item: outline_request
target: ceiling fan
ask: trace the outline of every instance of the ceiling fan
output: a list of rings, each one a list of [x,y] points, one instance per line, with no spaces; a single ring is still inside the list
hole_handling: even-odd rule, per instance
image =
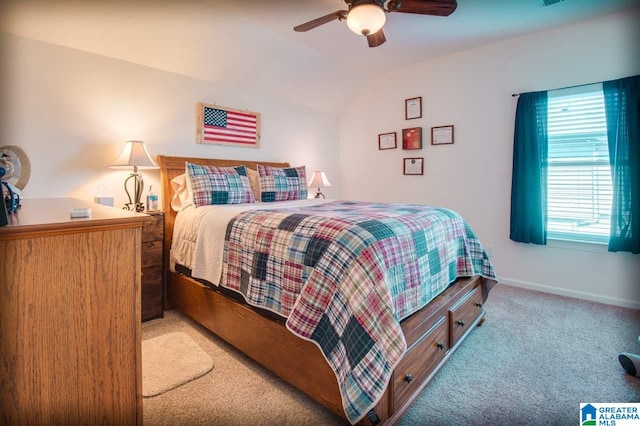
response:
[[[348,10],[340,10],[299,25],[293,28],[298,32],[305,32],[336,19],[341,21],[346,20],[349,28],[357,34],[361,34],[367,38],[369,47],[377,47],[387,41],[382,28],[386,20],[386,13],[395,12],[440,16],[448,16],[457,9],[457,0],[344,0],[348,7]]]

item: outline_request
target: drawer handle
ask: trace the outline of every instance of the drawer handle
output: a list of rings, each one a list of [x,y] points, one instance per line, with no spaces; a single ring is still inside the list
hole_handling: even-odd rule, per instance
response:
[[[413,381],[413,377],[412,374],[408,373],[407,373],[404,378],[404,379],[407,383],[411,383]]]
[[[462,327],[465,325],[465,321],[463,320],[459,320],[458,319],[457,324]]]
[[[445,345],[444,342],[437,342],[437,348],[441,350],[443,350]]]
[[[482,307],[482,303],[478,302],[476,302],[475,305],[476,306],[480,308]]]

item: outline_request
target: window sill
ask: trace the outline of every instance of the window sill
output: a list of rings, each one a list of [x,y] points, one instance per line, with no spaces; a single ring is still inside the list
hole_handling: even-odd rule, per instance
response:
[[[588,242],[576,240],[561,239],[557,239],[549,237],[547,239],[547,246],[550,247],[562,249],[580,251],[600,253],[608,253],[608,243],[592,242]]]

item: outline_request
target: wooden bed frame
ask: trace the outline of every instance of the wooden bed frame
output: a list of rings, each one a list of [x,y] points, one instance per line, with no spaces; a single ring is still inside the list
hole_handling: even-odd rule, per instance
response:
[[[251,358],[340,416],[345,417],[338,385],[334,373],[316,345],[295,336],[282,323],[264,316],[247,306],[210,289],[191,278],[172,271],[167,267],[166,279],[167,289],[167,304],[178,309]],[[376,416],[385,424],[395,424],[406,412],[428,383],[459,346],[474,327],[484,321],[483,295],[486,291],[480,276],[458,280],[428,305],[402,322],[408,349],[403,359],[394,371],[386,391],[374,410],[375,415],[367,415],[357,424],[369,425]],[[162,204],[165,215],[165,265],[169,265],[169,254],[176,211],[171,210],[170,201],[173,194],[170,183],[171,179],[185,172],[185,161],[198,164],[226,167],[244,164],[254,170],[258,164],[287,167],[290,163],[176,157],[159,155],[157,159],[161,168],[162,186]]]

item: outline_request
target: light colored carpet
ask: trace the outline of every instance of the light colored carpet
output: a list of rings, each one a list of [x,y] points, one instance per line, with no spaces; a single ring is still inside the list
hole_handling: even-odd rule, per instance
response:
[[[468,338],[418,398],[412,408],[402,420],[399,426],[412,426],[427,418],[429,426],[472,425],[556,425],[560,426],[579,424],[580,415],[579,404],[590,402],[604,403],[611,402],[626,403],[640,401],[640,379],[627,374],[618,362],[618,352],[640,352],[637,338],[640,333],[640,311],[497,284],[486,303],[487,321],[471,333]]]
[[[196,379],[204,375],[213,369],[213,361],[210,355],[202,350],[198,344],[186,334],[182,332],[172,332],[142,341],[142,367],[143,397],[150,397],[156,396]]]
[[[156,397],[143,399],[143,421],[145,426],[234,426],[238,425],[267,426],[294,426],[345,425],[343,420],[248,358],[214,335],[176,310],[165,311],[164,318],[147,321],[142,324],[143,340],[172,332],[182,332],[187,334],[206,352],[215,360],[215,368],[208,374]]]
[[[579,402],[640,402],[640,379],[627,374],[617,360],[617,352],[640,352],[640,311],[622,308],[516,288],[500,284],[493,289],[486,304],[487,321],[475,330],[429,385],[401,421],[399,426],[428,425],[556,425],[579,424]],[[205,376],[156,397],[144,399],[143,415],[145,425],[296,425],[345,425],[344,421],[249,359],[177,311],[165,311],[165,318],[142,323],[143,339],[177,331],[188,334],[215,359],[216,368]]]

